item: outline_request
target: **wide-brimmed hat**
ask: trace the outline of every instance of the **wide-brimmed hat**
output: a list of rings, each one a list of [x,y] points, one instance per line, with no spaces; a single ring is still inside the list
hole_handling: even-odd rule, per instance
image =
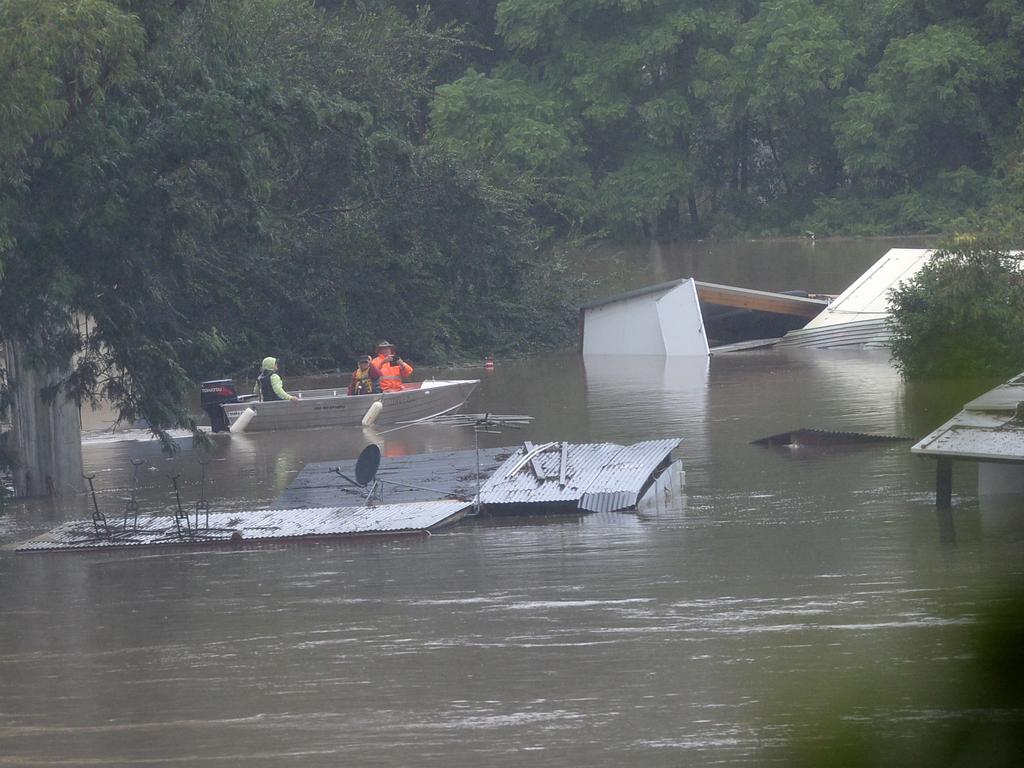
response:
[[[375,349],[380,349],[383,347],[389,347],[393,349],[395,348],[395,345],[388,341],[384,340],[377,343]]]

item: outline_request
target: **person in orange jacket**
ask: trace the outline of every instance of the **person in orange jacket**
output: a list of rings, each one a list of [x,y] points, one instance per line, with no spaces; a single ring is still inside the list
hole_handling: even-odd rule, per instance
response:
[[[376,347],[376,355],[371,363],[380,371],[379,386],[382,391],[399,391],[403,388],[402,383],[403,379],[411,375],[413,371],[413,367],[402,359],[397,353],[394,345],[387,341],[381,341]]]

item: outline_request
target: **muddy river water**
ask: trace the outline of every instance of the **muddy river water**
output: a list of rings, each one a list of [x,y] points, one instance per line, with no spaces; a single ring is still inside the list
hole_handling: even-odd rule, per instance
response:
[[[481,437],[487,447],[550,440],[627,442],[680,435],[686,503],[654,514],[610,513],[578,517],[476,520],[431,537],[373,542],[328,542],[230,550],[26,555],[0,551],[0,766],[130,765],[233,766],[658,766],[786,764],[790,748],[823,738],[815,724],[832,709],[899,738],[905,723],[940,725],[961,714],[944,708],[943,682],[956,679],[970,659],[964,631],[1024,568],[1024,525],[1019,513],[978,500],[973,467],[956,465],[952,519],[936,515],[933,463],[910,455],[907,441],[812,451],[751,446],[750,441],[800,426],[921,437],[989,382],[914,388],[901,381],[884,351],[768,350],[698,360],[582,359],[573,351],[503,362],[488,374],[479,368],[422,372],[483,379],[466,410],[532,414],[530,428]],[[169,475],[181,474],[186,503],[198,496],[199,459],[209,460],[207,494],[215,510],[267,507],[307,462],[354,458],[368,441],[380,442],[385,455],[470,448],[474,435],[464,429],[423,425],[380,436],[357,428],[219,438],[209,455],[186,446],[169,460],[150,442],[89,439],[84,455],[104,509],[117,510],[132,480],[131,459],[142,459],[139,500],[144,511],[166,511],[172,502]],[[590,252],[586,268],[606,293],[685,275],[759,288],[839,292],[891,244],[778,244],[777,252],[750,244],[721,256],[691,248],[675,253]],[[88,512],[85,497],[59,505],[35,500],[9,504],[0,515],[0,544],[18,541]]]

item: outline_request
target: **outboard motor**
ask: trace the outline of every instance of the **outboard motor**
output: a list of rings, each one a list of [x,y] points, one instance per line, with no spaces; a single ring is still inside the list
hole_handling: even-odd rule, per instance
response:
[[[239,399],[234,382],[230,379],[223,379],[200,382],[201,406],[210,419],[211,427],[213,432],[223,432],[229,430],[229,422],[222,406],[223,403],[237,403]]]

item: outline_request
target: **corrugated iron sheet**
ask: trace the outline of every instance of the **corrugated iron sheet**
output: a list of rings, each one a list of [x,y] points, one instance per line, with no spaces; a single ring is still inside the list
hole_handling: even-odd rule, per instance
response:
[[[529,461],[514,473],[509,473],[525,457],[526,449],[520,449],[502,464],[481,489],[481,502],[484,506],[547,503],[577,503],[580,508],[590,511],[610,511],[635,506],[640,491],[655,470],[681,442],[680,437],[662,440],[648,441],[625,447],[617,444],[568,444],[566,458],[567,466],[565,486],[560,485],[561,443],[536,456],[544,477],[539,479]]]
[[[891,336],[885,319],[868,319],[810,329],[806,328],[788,332],[778,343],[780,347],[789,346],[825,348],[851,346],[889,346]]]
[[[909,440],[910,438],[900,436],[801,428],[793,431],[776,434],[752,441],[752,445],[784,446],[788,447],[801,446],[832,446]]]
[[[179,537],[173,517],[140,517],[137,530],[118,533],[108,538],[96,538],[91,521],[77,521],[66,523],[42,535],[11,547],[17,551],[104,549],[157,545],[174,546],[219,543],[263,541],[285,539],[404,533],[426,531],[460,518],[470,506],[469,502],[445,500],[395,504],[381,504],[370,507],[339,507],[281,510],[261,510],[210,514],[208,529],[205,516],[200,515],[201,528],[196,527],[192,536]]]

